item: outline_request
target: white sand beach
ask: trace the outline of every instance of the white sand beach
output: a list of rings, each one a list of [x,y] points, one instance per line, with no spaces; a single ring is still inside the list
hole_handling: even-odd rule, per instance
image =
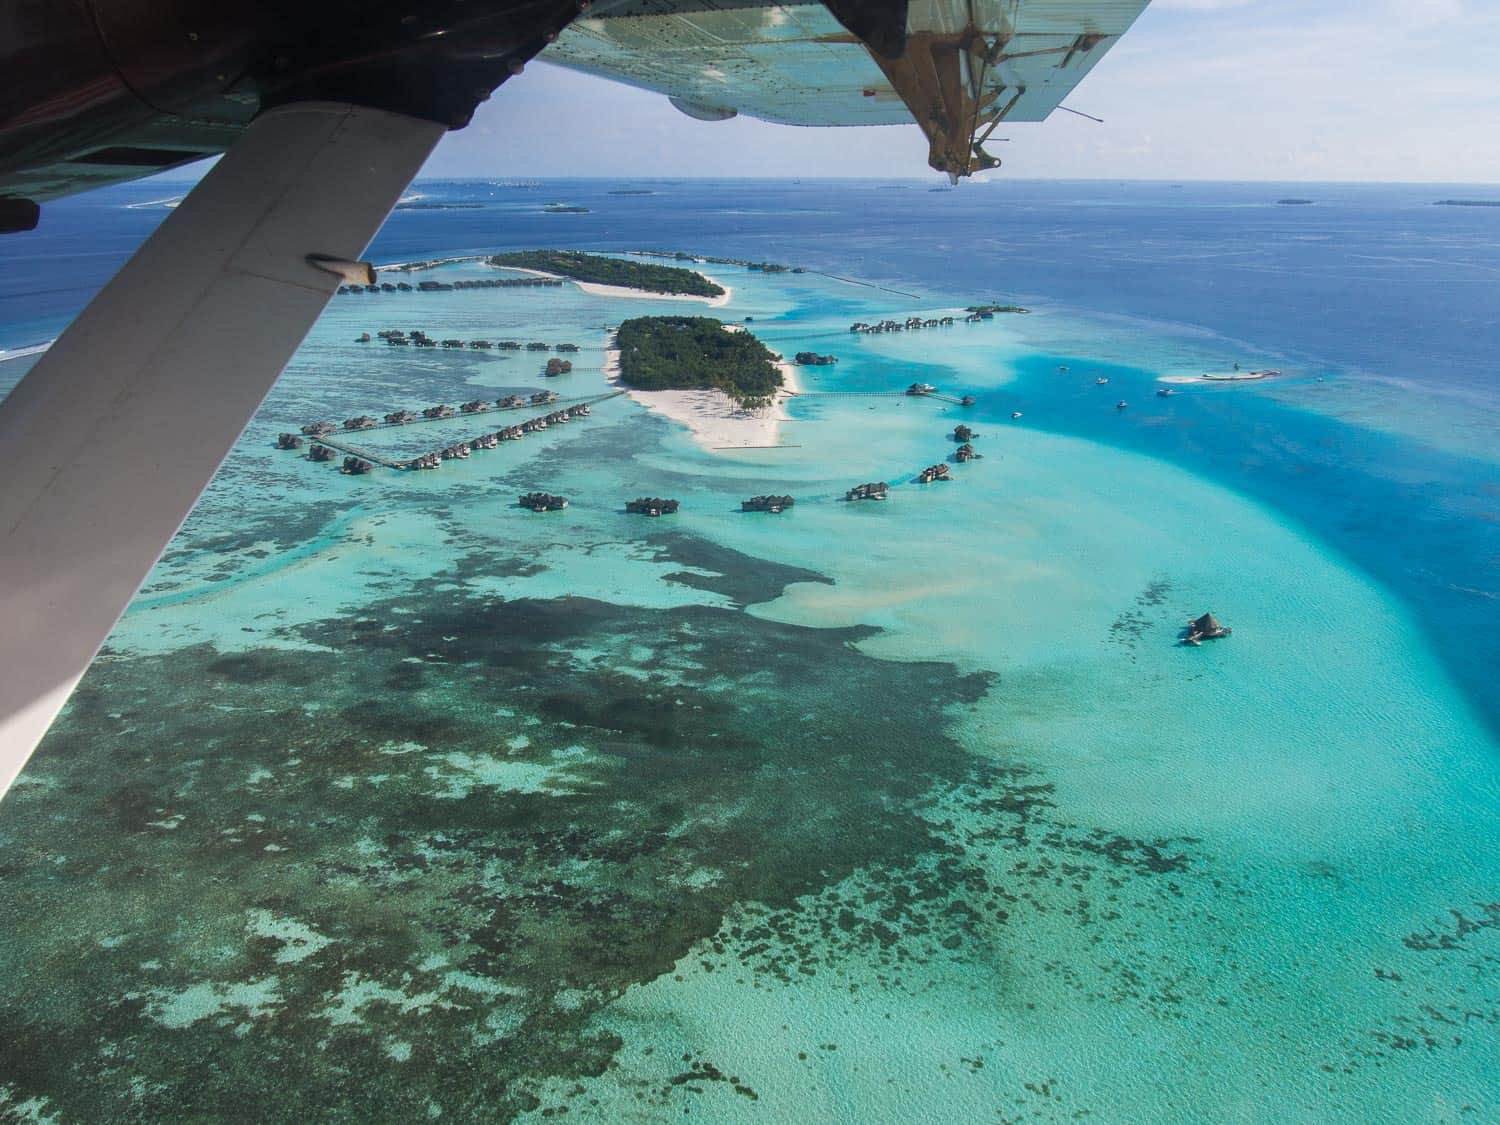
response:
[[[1157,381],[1170,384],[1195,384],[1199,383],[1257,381],[1278,376],[1282,373],[1274,368],[1265,370],[1249,371],[1208,372],[1198,375],[1169,375],[1159,377]]]
[[[801,391],[796,366],[786,361],[776,364],[783,377],[783,386],[770,406],[754,411],[742,409],[721,390],[674,390],[642,391],[624,387],[619,381],[619,350],[608,348],[603,369],[607,379],[638,403],[688,428],[694,441],[701,447],[709,451],[775,446],[781,444],[781,423],[786,420],[783,404]]]
[[[731,301],[734,289],[705,274],[701,275],[724,290],[720,296],[711,298],[696,295],[659,293],[622,286],[585,282],[548,272],[510,266],[496,268],[518,273],[573,282],[583,292],[598,296],[699,302],[713,308],[725,307]]]

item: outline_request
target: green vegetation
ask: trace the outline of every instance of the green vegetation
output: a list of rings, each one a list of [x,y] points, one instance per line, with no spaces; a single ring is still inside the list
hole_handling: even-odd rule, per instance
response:
[[[706,317],[662,316],[629,319],[620,324],[615,341],[620,353],[622,383],[642,390],[719,388],[747,409],[768,405],[783,380],[767,348],[748,331],[726,331],[722,321]]]
[[[552,250],[533,250],[498,254],[489,259],[490,265],[538,270],[586,282],[623,286],[651,292],[709,297],[722,296],[725,290],[700,274],[690,270],[606,257],[574,251]]]
[[[678,251],[652,250],[626,251],[636,256],[660,257],[683,261],[690,261],[741,266],[749,270],[770,273],[792,272],[798,274],[806,272],[804,267],[791,267],[775,263],[745,259],[707,256]]]
[[[1028,313],[1030,310],[1022,306],[1011,304],[986,304],[986,305],[967,306],[966,311],[970,313],[981,315],[988,313]]]

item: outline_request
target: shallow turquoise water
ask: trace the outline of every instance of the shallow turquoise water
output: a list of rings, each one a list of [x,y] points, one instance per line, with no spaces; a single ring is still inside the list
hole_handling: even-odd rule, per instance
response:
[[[810,395],[790,404],[789,449],[712,454],[624,397],[583,420],[428,473],[349,478],[270,448],[275,434],[303,422],[537,388],[539,357],[405,352],[351,341],[388,324],[459,336],[576,341],[585,348],[556,390],[597,394],[605,323],[678,306],[549,289],[337,298],[146,587],[0,816],[5,979],[2,1096],[69,1119],[231,1114],[481,1118],[569,1111],[602,1120],[699,1116],[712,1120],[1472,1120],[1495,1115],[1498,744],[1419,610],[1390,596],[1353,499],[1318,483],[1316,451],[1331,432],[1356,470],[1424,480],[1420,459],[1382,459],[1422,418],[1379,432],[1348,428],[1354,406],[1323,413],[1315,373],[1272,386],[1196,388],[1156,401],[1154,378],[1211,365],[1222,340],[1154,339],[1062,310],[900,337],[848,337],[848,321],[952,307],[961,295],[918,302],[830,280],[711,270],[736,290],[731,308],[775,349],[836,351],[840,365],[803,374],[809,390],[888,390],[921,379],[980,396],[971,413],[938,401]],[[940,486],[910,485],[915,471],[950,454],[955,421],[973,421],[983,457]],[[369,439],[404,452],[493,426],[493,414]],[[1236,629],[1231,640],[1190,650],[1174,644],[1183,620],[1209,608]],[[644,493],[681,497],[682,513],[658,522],[624,516],[622,499]],[[737,512],[744,495],[792,491],[799,505],[775,519]],[[567,512],[536,518],[513,506],[532,487],[570,495]],[[839,503],[848,485],[881,477],[899,485],[884,505]],[[1432,456],[1492,471],[1459,441]]]

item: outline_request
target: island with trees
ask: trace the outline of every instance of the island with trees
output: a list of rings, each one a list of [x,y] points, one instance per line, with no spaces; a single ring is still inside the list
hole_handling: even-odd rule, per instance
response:
[[[620,382],[638,390],[695,389],[720,389],[743,408],[755,409],[768,405],[784,382],[773,353],[751,333],[741,330],[727,330],[722,321],[710,317],[658,316],[628,319],[619,326],[614,342],[620,357]]]
[[[621,286],[648,292],[714,298],[724,295],[725,289],[695,271],[568,250],[531,250],[496,254],[487,259],[492,266],[536,270],[583,282]]]

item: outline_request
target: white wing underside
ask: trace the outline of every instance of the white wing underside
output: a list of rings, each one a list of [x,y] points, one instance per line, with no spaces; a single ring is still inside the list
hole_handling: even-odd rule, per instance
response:
[[[782,124],[824,126],[911,124],[915,116],[867,49],[821,3],[744,6],[744,0],[700,0],[685,7],[666,0],[639,0],[600,17],[578,19],[540,58],[547,61],[666,94],[703,107],[727,110]],[[981,84],[995,111],[994,120],[1031,123],[1045,119],[1087,74],[1147,5],[1141,0],[912,0],[906,21],[909,34],[955,35],[969,28],[1004,45],[999,59],[986,67]]]

